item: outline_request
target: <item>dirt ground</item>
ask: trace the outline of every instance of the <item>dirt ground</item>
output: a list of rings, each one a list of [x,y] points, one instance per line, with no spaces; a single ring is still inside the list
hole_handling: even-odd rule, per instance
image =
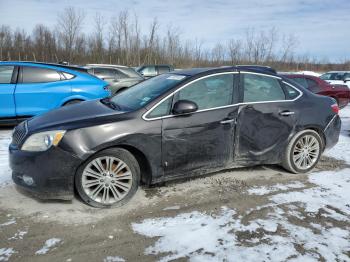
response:
[[[100,210],[88,207],[76,199],[71,202],[55,201],[40,201],[21,191],[12,185],[0,189],[0,247],[11,247],[15,251],[8,260],[11,261],[113,261],[111,257],[117,256],[123,258],[127,261],[154,261],[161,258],[160,254],[154,255],[144,255],[145,249],[154,243],[156,239],[145,237],[136,233],[132,230],[131,223],[138,222],[148,218],[175,216],[180,213],[198,211],[214,213],[224,206],[234,209],[243,216],[242,222],[265,217],[267,212],[264,208],[254,209],[269,202],[266,195],[254,195],[246,193],[249,188],[260,186],[270,186],[277,183],[284,184],[294,181],[300,181],[307,187],[312,186],[307,179],[307,175],[296,175],[288,173],[277,166],[257,166],[259,167],[230,170],[195,179],[169,183],[162,187],[148,188],[140,188],[130,203],[120,208]],[[344,162],[327,157],[323,157],[317,167],[318,171],[340,169],[347,167]],[[34,253],[42,248],[46,240],[57,237],[62,241],[45,254],[39,255]],[[254,237],[247,232],[241,232],[239,236],[242,243],[247,239]],[[327,218],[315,216],[309,219],[322,219],[326,221],[317,221],[318,224],[326,223]],[[341,228],[348,226],[339,221],[332,221]],[[295,224],[302,224],[304,220],[299,220]],[[20,231],[28,233],[20,237]],[[186,257],[177,261],[187,261]]]

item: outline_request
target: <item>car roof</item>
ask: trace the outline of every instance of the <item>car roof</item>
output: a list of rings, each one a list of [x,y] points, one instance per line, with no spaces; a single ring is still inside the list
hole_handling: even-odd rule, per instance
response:
[[[83,67],[87,68],[85,67],[99,67],[114,68],[130,68],[127,66],[121,65],[105,64],[87,64]]]
[[[63,64],[49,63],[40,62],[30,61],[2,61],[1,60],[0,65],[3,64],[20,65],[24,65],[31,66],[29,65],[35,66],[37,65],[42,66],[46,66],[50,68],[59,69],[66,69],[80,72],[87,73],[87,69],[77,66],[61,65]]]
[[[239,65],[235,66],[231,66],[215,67],[201,68],[197,68],[187,69],[170,72],[172,74],[178,74],[190,76],[193,76],[198,74],[211,73],[229,72],[236,71],[243,71],[256,73],[260,73],[269,75],[278,76],[275,70],[269,67],[258,66],[250,65]]]
[[[142,67],[155,66],[161,66],[174,67],[172,65],[168,64],[143,64],[145,65],[141,65],[138,67]]]

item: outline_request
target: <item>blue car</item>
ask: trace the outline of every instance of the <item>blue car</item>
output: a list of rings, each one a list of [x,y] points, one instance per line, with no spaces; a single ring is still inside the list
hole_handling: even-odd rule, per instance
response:
[[[77,102],[103,98],[110,96],[110,92],[107,83],[94,76],[89,74],[82,68],[59,65],[30,62],[0,62],[0,124],[13,124],[26,118],[38,115],[53,109]]]

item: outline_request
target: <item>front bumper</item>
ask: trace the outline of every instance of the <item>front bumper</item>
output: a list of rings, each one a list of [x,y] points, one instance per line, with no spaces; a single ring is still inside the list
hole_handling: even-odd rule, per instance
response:
[[[22,188],[30,192],[37,197],[44,199],[60,199],[69,200],[73,198],[74,194],[74,176],[77,169],[82,161],[71,153],[65,151],[58,147],[53,147],[46,151],[42,152],[28,152],[20,150],[15,145],[10,145],[9,150],[9,156],[10,166],[12,170],[12,178],[15,183]],[[27,183],[29,178],[31,183]]]
[[[340,115],[335,115],[330,121],[327,125],[324,131],[325,136],[326,140],[326,149],[329,149],[336,145],[339,139],[340,132],[341,128],[341,120],[339,116]]]

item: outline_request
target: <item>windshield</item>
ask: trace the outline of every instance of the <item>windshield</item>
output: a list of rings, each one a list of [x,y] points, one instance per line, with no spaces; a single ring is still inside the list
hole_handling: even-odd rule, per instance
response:
[[[320,78],[324,80],[331,80],[332,74],[330,73],[326,73],[320,76]]]
[[[345,73],[326,73],[322,75],[319,77],[324,80],[343,80]]]
[[[111,98],[111,101],[120,107],[129,110],[137,110],[146,105],[180,83],[188,77],[184,75],[172,74],[164,74],[142,82],[131,87]]]

